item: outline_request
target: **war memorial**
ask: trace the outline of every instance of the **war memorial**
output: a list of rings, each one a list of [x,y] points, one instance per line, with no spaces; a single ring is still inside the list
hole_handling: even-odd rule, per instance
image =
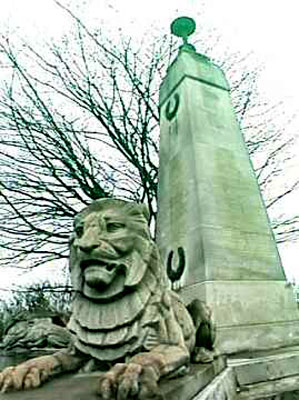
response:
[[[169,68],[160,89],[160,156],[157,243],[152,242],[147,224],[147,210],[143,205],[112,199],[97,200],[79,213],[75,220],[70,251],[70,266],[73,285],[77,293],[73,301],[72,315],[68,326],[73,338],[70,346],[51,355],[35,358],[15,367],[9,367],[0,374],[1,399],[89,400],[102,398],[108,400],[151,399],[180,400],[222,400],[264,399],[289,400],[299,398],[299,313],[291,289],[286,282],[275,241],[246,147],[231,102],[229,86],[222,71],[205,56],[198,53],[188,39],[195,29],[194,20],[183,16],[172,23],[172,33],[184,39],[177,56]],[[168,290],[167,275],[175,291]]]

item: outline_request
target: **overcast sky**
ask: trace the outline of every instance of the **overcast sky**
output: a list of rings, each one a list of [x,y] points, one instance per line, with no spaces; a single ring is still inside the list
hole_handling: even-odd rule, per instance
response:
[[[298,13],[299,3],[295,0],[252,0],[248,1],[236,0],[207,0],[203,1],[189,0],[154,0],[146,1],[124,0],[61,0],[63,4],[70,4],[74,11],[79,10],[76,5],[80,5],[80,13],[83,18],[93,24],[100,26],[109,25],[112,30],[120,27],[131,35],[139,35],[153,24],[158,25],[162,30],[167,31],[172,20],[178,16],[187,15],[193,17],[196,21],[199,33],[202,24],[218,31],[223,40],[233,51],[240,50],[245,53],[253,50],[260,61],[264,63],[265,67],[260,79],[261,90],[265,92],[267,97],[275,102],[283,100],[291,114],[299,111],[299,81],[298,77],[299,65],[298,41],[299,35]],[[35,40],[50,36],[58,39],[61,34],[68,32],[70,21],[63,11],[56,6],[53,0],[1,0],[0,29],[3,33],[8,26],[11,32],[17,31],[28,38]],[[293,274],[299,280],[299,269],[296,261],[299,251],[299,243],[281,249],[285,268],[288,272],[289,279]],[[0,287],[16,280],[14,274],[9,275],[0,272]],[[299,162],[294,163],[293,173],[298,175]]]
[[[277,94],[278,98],[284,97],[296,104],[298,97],[299,82],[296,78],[299,64],[298,47],[299,28],[298,19],[298,2],[294,0],[252,0],[248,1],[232,0],[206,0],[202,1],[190,0],[154,0],[148,1],[122,0],[60,0],[65,4],[70,4],[75,11],[76,5],[80,4],[80,12],[89,20],[100,25],[108,22],[115,27],[120,26],[130,32],[140,32],[149,26],[154,22],[159,24],[162,29],[168,30],[171,20],[180,15],[190,15],[196,20],[199,32],[201,24],[209,25],[217,30],[227,41],[232,48],[254,50],[257,54],[266,64],[266,68],[263,78],[268,89],[272,95]],[[2,0],[0,20],[2,24],[8,21],[12,28],[19,26],[24,34],[33,35],[37,32],[58,37],[68,29],[68,20],[63,12],[57,8],[53,0]]]

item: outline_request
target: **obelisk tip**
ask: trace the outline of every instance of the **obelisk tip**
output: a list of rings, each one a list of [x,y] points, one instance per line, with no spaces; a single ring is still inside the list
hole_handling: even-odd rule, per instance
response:
[[[171,24],[171,33],[183,39],[183,47],[187,47],[191,49],[195,50],[194,46],[188,43],[188,37],[192,34],[193,34],[196,28],[196,26],[195,22],[192,18],[184,16],[185,17],[180,17],[174,20]]]

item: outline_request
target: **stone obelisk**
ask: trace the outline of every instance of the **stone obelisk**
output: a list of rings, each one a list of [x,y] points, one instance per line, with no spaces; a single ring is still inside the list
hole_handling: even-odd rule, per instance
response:
[[[179,18],[172,23],[172,32],[185,40],[175,60],[170,67],[160,89],[160,164],[157,239],[165,265],[178,283],[180,293],[186,302],[198,297],[211,305],[217,327],[218,346],[224,353],[232,353],[244,350],[275,348],[299,343],[299,316],[291,288],[287,287],[277,248],[269,223],[265,208],[242,135],[231,102],[229,86],[223,72],[206,57],[196,52],[193,46],[187,43],[187,36],[195,30],[194,20],[188,18]]]

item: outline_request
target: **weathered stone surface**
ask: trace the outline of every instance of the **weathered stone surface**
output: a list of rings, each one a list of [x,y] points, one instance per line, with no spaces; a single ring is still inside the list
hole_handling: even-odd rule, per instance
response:
[[[42,348],[62,348],[67,347],[71,339],[71,334],[66,328],[59,326],[53,323],[51,317],[45,318],[39,317],[41,318],[32,318],[16,321],[7,329],[0,347],[6,351],[12,351],[24,349],[24,350]]]
[[[269,398],[282,399],[290,398],[291,394],[286,393],[299,390],[299,347],[292,347],[275,350],[261,352],[250,352],[236,355],[228,359],[228,366],[234,370],[238,392],[237,399],[258,399]]]
[[[247,350],[252,350],[291,346],[299,343],[299,331],[298,310],[293,298],[293,290],[282,281],[257,281],[236,280],[232,281],[210,281],[188,286],[179,291],[180,295],[188,304],[195,296],[204,299],[211,306],[217,329],[217,347],[225,353],[229,353]],[[261,298],[266,300],[261,303]]]
[[[19,392],[13,392],[0,394],[0,399],[3,400],[73,400],[99,400],[100,398],[96,394],[98,379],[96,376],[84,377],[62,376],[44,384],[43,387]]]
[[[298,394],[299,382],[299,375],[276,380],[264,382],[253,385],[247,385],[245,390],[238,393],[235,399],[238,400],[261,400],[265,399],[270,400],[294,400],[299,398]]]
[[[292,288],[286,285],[284,281],[248,281],[244,280],[226,281],[211,281],[195,285],[181,290],[181,293],[188,303],[196,294],[204,295],[207,299],[213,310],[214,317],[216,318],[218,327],[229,327],[232,325],[244,326],[253,323],[258,323],[263,324],[268,322],[277,323],[288,321],[296,321],[298,317],[298,311],[296,306],[293,302],[293,295]],[[261,299],[264,300],[261,307]]]
[[[53,380],[53,381],[46,383],[43,387],[31,390],[20,392],[13,392],[0,395],[1,400],[64,400],[98,400],[101,398],[96,395],[100,374],[98,373],[89,374],[67,375]],[[159,395],[152,400],[190,400],[213,380],[225,367],[225,362],[223,358],[219,357],[210,364],[200,365],[192,365],[189,373],[185,376],[167,380],[167,379],[162,380],[159,386]]]
[[[169,70],[160,90],[161,129],[160,152],[160,165],[157,240],[165,266],[172,251],[177,257],[178,249],[184,249],[185,267],[182,275],[174,285],[186,303],[197,296],[211,306],[217,328],[218,346],[222,352],[233,353],[248,349],[260,349],[299,344],[299,313],[290,289],[285,288],[285,277],[263,202],[238,123],[231,103],[229,91],[222,72],[206,59],[189,50],[182,49]],[[179,263],[176,257],[172,264]]]
[[[276,348],[298,344],[298,321],[288,322],[274,323],[269,324],[269,323],[254,325],[255,324],[244,326],[233,326],[225,328],[218,328],[217,333],[218,345],[225,354],[234,353],[238,351],[251,350]]]
[[[229,91],[229,86],[225,77],[222,71],[209,62],[208,58],[194,52],[182,51],[179,58],[176,59],[169,69],[167,75],[167,79],[164,80],[161,86],[160,95],[160,104],[163,104],[167,99],[170,93],[181,83],[182,77],[182,71],[184,71],[186,76],[192,77],[200,82],[206,82]]]
[[[294,375],[299,375],[299,348],[291,350],[285,348],[285,352],[281,353],[257,357],[253,359],[245,359],[241,360],[235,359],[234,362],[230,362],[230,365],[234,365],[234,369],[236,374],[236,378],[239,386],[241,387],[245,385],[275,380]]]
[[[14,351],[6,352],[1,350],[0,353],[0,371],[1,371],[5,368],[10,366],[14,366],[32,358],[51,354],[56,350],[52,348],[52,349],[25,350],[21,350],[17,349]]]
[[[73,286],[76,292],[73,300],[71,317],[67,327],[73,335],[70,347],[53,354],[29,360],[22,364],[12,368],[6,368],[0,375],[0,387],[3,391],[25,387],[38,387],[47,379],[60,373],[80,370],[87,372],[94,370],[106,371],[99,386],[102,396],[108,399],[115,399],[115,390],[126,391],[123,400],[139,395],[144,396],[144,392],[154,395],[158,389],[157,382],[164,376],[176,376],[186,370],[191,358],[196,362],[213,362],[214,327],[210,320],[210,310],[205,303],[198,300],[190,304],[190,313],[178,295],[167,289],[157,246],[151,239],[147,218],[147,210],[143,205],[114,199],[100,199],[87,207],[75,217],[74,230],[70,243],[70,267]]]
[[[187,255],[187,267],[181,282],[183,286],[204,280],[202,274],[204,270],[204,279],[284,279],[278,255],[255,177],[251,168],[248,155],[231,104],[229,93],[225,90],[195,80],[184,70],[180,70],[182,81],[175,91],[180,99],[180,104],[175,118],[169,122],[165,114],[168,102],[161,100],[161,128],[158,233],[158,242],[165,260],[170,250],[182,245]],[[176,62],[180,65],[180,58],[193,57],[189,52],[181,52]],[[174,95],[170,90],[168,99],[171,102]],[[163,98],[164,86],[162,85],[160,98]],[[171,74],[167,76],[166,81],[171,81]],[[199,59],[199,69],[204,62]],[[213,65],[212,70],[218,69]]]
[[[234,373],[231,368],[227,368],[218,376],[212,381],[210,383],[206,388],[191,400],[228,400],[226,399],[233,400],[236,396],[236,385]]]
[[[299,400],[299,391],[291,391],[293,392],[288,392],[284,393],[279,396],[277,396],[276,400]],[[269,400],[269,398],[267,399]]]
[[[186,376],[173,380],[166,380],[161,382],[160,390],[163,397],[162,398],[166,400],[191,400],[208,385],[223,371],[226,365],[225,361],[223,357],[217,357],[212,363],[204,365],[196,365],[192,364],[189,372]]]

